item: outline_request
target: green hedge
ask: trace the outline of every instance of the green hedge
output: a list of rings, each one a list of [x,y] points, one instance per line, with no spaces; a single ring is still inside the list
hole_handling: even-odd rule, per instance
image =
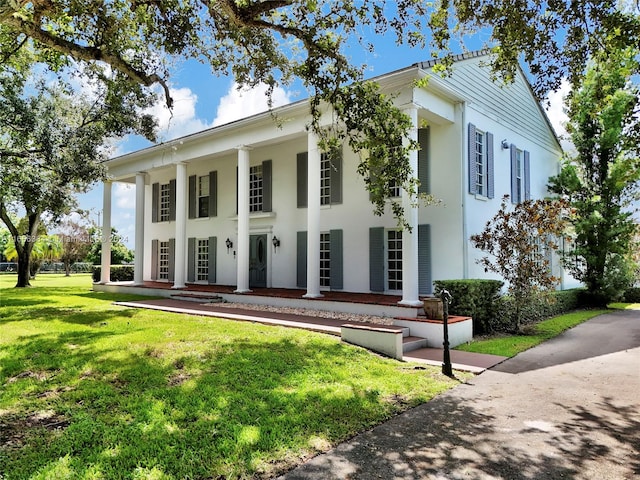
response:
[[[640,303],[640,287],[631,287],[625,291],[624,298],[623,296],[623,301],[629,303]]]
[[[111,265],[110,279],[112,282],[125,281],[134,281],[134,267],[131,265]],[[101,266],[93,266],[92,278],[94,282],[99,282],[101,278]]]
[[[488,333],[496,329],[494,324],[498,311],[500,292],[505,282],[497,280],[475,279],[468,279],[464,280],[439,280],[434,282],[436,297],[445,288],[452,296],[452,302],[449,306],[449,313],[453,315],[468,316],[472,317],[474,335]]]
[[[572,290],[554,291],[538,294],[523,311],[522,324],[524,325],[536,323],[548,318],[566,313],[577,309],[584,305],[584,289],[570,289]],[[514,315],[515,309],[513,300],[510,296],[507,295],[500,297],[497,307],[497,317],[493,322],[494,329],[497,331],[513,331],[515,323]]]

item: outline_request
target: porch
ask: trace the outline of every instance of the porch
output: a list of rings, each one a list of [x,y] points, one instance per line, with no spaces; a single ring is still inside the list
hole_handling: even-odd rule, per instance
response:
[[[146,281],[141,284],[134,284],[134,282],[124,282],[94,283],[93,290],[115,293],[125,293],[188,300],[200,300],[205,301],[218,297],[227,302],[278,307],[284,307],[371,316],[387,317],[391,320],[396,317],[415,318],[423,314],[423,307],[399,305],[402,296],[370,293],[356,293],[340,291],[322,291],[320,297],[305,297],[306,289],[272,288],[255,288],[245,293],[235,293],[236,286],[219,285],[187,284],[184,288],[174,289],[172,283],[164,282]]]

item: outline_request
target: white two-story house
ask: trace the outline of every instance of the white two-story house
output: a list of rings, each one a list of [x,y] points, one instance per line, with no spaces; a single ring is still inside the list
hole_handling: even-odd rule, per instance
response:
[[[327,290],[401,295],[400,305],[421,305],[420,296],[431,293],[433,279],[485,278],[486,272],[475,262],[482,254],[471,246],[468,237],[481,231],[498,210],[502,195],[510,194],[513,202],[546,196],[548,176],[557,174],[562,150],[552,128],[521,70],[511,85],[493,83],[481,53],[458,56],[450,78],[432,74],[432,62],[424,62],[375,78],[384,91],[395,94],[395,103],[412,119],[421,149],[412,153],[411,164],[424,192],[430,193],[443,202],[439,205],[413,207],[405,198],[406,217],[413,229],[401,231],[391,213],[375,217],[362,177],[355,171],[360,159],[345,146],[340,159],[330,160],[318,150],[316,136],[308,131],[309,107],[306,100],[277,108],[278,122],[267,112],[111,159],[107,165],[110,180],[104,184],[104,229],[110,231],[111,183],[126,182],[136,185],[135,284],[159,280],[180,289],[188,284],[231,285],[238,294],[258,287],[303,289],[305,298],[318,298]],[[102,283],[109,282],[108,254],[103,256]],[[430,77],[428,83],[415,86],[423,77]]]

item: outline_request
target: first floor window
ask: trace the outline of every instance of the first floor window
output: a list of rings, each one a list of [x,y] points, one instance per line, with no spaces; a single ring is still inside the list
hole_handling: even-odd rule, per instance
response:
[[[196,281],[208,281],[208,269],[209,247],[209,243],[208,239],[198,239],[197,242],[196,270]]]
[[[158,279],[168,280],[169,276],[169,241],[160,241],[159,244],[159,254],[158,259],[159,263],[158,268]]]
[[[391,291],[398,291],[402,290],[402,231],[390,230],[387,236],[387,289]]]
[[[330,233],[321,233],[320,238],[320,287],[330,287]]]

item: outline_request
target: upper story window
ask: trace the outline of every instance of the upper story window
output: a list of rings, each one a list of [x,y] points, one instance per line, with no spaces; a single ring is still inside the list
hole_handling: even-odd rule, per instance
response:
[[[326,153],[322,153],[320,160],[320,201],[321,205],[333,205],[342,203],[342,157],[341,153],[332,156]],[[297,207],[307,207],[308,182],[308,152],[302,152],[297,155]]]
[[[510,148],[511,158],[511,199],[512,203],[518,203],[530,199],[530,155],[528,151],[519,149],[513,143]]]
[[[256,212],[263,211],[263,167],[261,163],[260,165],[250,167],[249,180],[250,178],[249,191],[249,212]]]
[[[163,222],[170,220],[170,186],[167,182],[167,184],[160,184],[160,193],[159,216],[159,221]]]
[[[476,193],[480,195],[486,196],[487,186],[486,178],[487,180],[486,143],[485,132],[476,131],[475,138],[475,146],[474,159],[476,175]]]
[[[210,184],[210,179],[208,175],[198,177],[198,217],[209,217],[209,206]]]
[[[489,198],[494,198],[494,178],[493,165],[494,161],[493,142],[493,135],[489,132],[478,129],[470,122],[468,132],[468,161],[469,183],[469,193]]]
[[[332,169],[331,161],[329,157],[326,153],[322,153],[321,158],[320,193],[321,205],[329,205],[331,202],[331,167]]]

